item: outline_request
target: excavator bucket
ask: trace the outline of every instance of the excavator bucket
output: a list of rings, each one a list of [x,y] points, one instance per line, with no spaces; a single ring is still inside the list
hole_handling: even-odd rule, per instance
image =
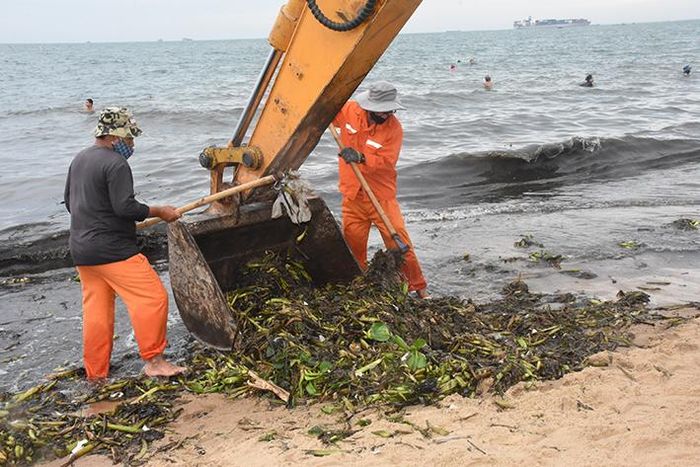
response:
[[[168,228],[169,266],[172,290],[182,319],[189,331],[199,340],[212,347],[224,350],[236,349],[239,345],[237,328],[225,297],[226,292],[237,288],[242,268],[249,261],[263,256],[267,251],[280,252],[290,251],[302,257],[308,271],[316,285],[349,281],[362,272],[344,241],[335,218],[321,198],[310,198],[309,203],[312,214],[312,221],[301,226],[292,223],[287,217],[271,219],[272,201],[264,201],[241,206],[237,214],[223,217],[194,217],[171,223]],[[296,240],[304,231],[303,240]]]

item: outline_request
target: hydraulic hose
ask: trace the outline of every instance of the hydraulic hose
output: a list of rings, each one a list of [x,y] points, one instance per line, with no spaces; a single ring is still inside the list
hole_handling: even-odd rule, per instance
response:
[[[341,23],[330,20],[320,9],[316,3],[316,0],[305,0],[315,18],[324,26],[334,31],[342,32],[351,30],[357,27],[365,21],[371,14],[374,10],[377,0],[367,0],[364,6],[360,11],[355,18]]]

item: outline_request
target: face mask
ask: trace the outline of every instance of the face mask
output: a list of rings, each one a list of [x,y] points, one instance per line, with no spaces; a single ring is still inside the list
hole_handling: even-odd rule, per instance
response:
[[[388,118],[388,116],[384,117],[374,112],[369,112],[369,117],[371,121],[377,124],[381,124],[385,122]]]
[[[128,145],[123,139],[119,139],[118,141],[112,144],[113,150],[127,159],[134,153],[134,148]]]

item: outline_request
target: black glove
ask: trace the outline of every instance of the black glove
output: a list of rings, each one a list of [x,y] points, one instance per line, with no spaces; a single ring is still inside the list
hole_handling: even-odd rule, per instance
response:
[[[339,154],[339,157],[342,157],[345,162],[349,164],[353,162],[356,163],[365,163],[365,158],[363,154],[354,149],[349,147],[344,147]]]

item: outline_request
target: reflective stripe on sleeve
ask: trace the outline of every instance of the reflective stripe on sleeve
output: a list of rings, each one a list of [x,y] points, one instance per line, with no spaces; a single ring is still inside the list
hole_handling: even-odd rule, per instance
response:
[[[370,139],[367,139],[366,144],[375,148],[376,149],[381,149],[383,146],[379,143]]]

